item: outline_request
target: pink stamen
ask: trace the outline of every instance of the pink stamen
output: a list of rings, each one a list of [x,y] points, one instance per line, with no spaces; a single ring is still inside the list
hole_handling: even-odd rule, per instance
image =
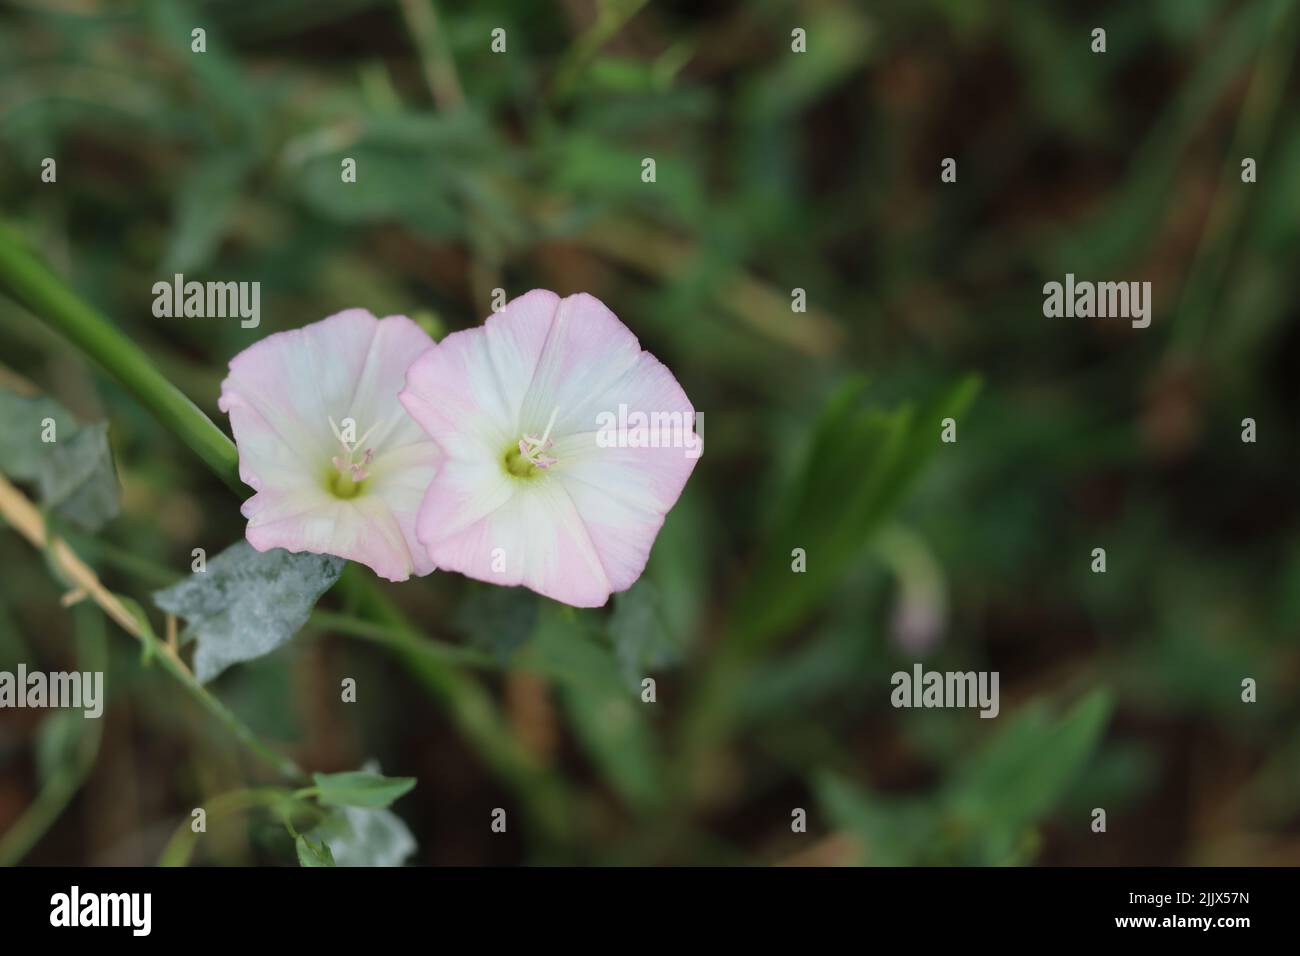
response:
[[[558,405],[552,412],[545,430],[540,438],[532,434],[525,434],[518,444],[520,454],[535,466],[542,469],[548,469],[559,460],[554,457],[542,453],[553,446],[554,442],[549,438],[558,414]]]
[[[354,462],[353,458],[357,453],[359,448],[375,430],[377,424],[371,427],[359,441],[350,444],[344,440],[338,427],[331,417],[330,424],[346,455],[342,456],[336,455],[331,458],[331,462],[339,473],[348,476],[355,482],[360,482],[369,476],[368,468],[374,459],[374,448],[367,448],[361,456],[360,461]]]

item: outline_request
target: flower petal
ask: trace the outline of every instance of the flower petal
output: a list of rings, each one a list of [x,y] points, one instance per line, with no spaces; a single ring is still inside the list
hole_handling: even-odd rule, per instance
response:
[[[430,488],[420,515],[419,535],[428,544],[430,557],[442,570],[453,570],[482,581],[504,585],[523,585],[543,595],[579,607],[600,607],[610,597],[609,581],[586,528],[564,488],[556,481],[544,477],[524,488],[505,488],[498,506],[488,507],[489,496],[477,497],[470,485],[473,469],[442,470]],[[467,525],[462,519],[453,530],[437,527],[435,516],[455,512],[449,502],[469,500],[484,515]]]
[[[229,414],[240,456],[240,478],[258,492],[243,505],[249,542],[260,550],[276,547],[333,554],[369,565],[380,575],[395,580],[429,572],[434,567],[413,533],[420,500],[437,467],[438,448],[404,412],[396,398],[412,361],[433,344],[428,335],[406,317],[393,315],[380,321],[363,309],[351,309],[297,330],[272,334],[234,357],[218,406]],[[359,431],[371,430],[365,445],[379,450],[361,495],[341,500],[328,491],[332,457],[341,450],[329,419],[337,423],[352,417]]]
[[[437,443],[446,457],[421,506],[416,532],[439,567],[501,584],[522,584],[555,599],[580,606],[601,606],[612,591],[627,589],[643,571],[653,540],[698,459],[699,444],[692,430],[694,409],[667,368],[641,349],[636,337],[599,301],[584,293],[561,300],[552,293],[537,289],[517,299],[479,328],[450,335],[411,366],[401,400],[412,416]],[[605,447],[597,438],[602,419],[619,413],[620,405],[648,413],[675,414],[691,447]],[[554,446],[548,453],[558,461],[544,474],[523,481],[506,473],[502,457],[526,434],[541,435],[551,423]]]
[[[374,495],[362,495],[350,500],[340,500],[319,489],[301,489],[289,494],[262,492],[245,502],[241,510],[249,520],[245,538],[260,552],[279,547],[294,553],[303,551],[340,556],[369,566],[381,577],[393,581],[405,581],[413,571],[418,575],[428,574],[435,566],[401,524],[405,518],[413,528],[414,512],[399,515],[386,500]]]
[[[641,413],[654,428],[622,435],[618,444],[609,445],[606,434],[596,430],[559,436],[551,452],[561,463],[553,469],[584,523],[609,580],[611,592],[626,590],[641,576],[665,516],[678,499],[702,452],[702,438],[694,432],[695,410],[669,370],[648,353],[641,352],[635,363],[602,395],[591,395],[587,405],[598,421],[630,419],[634,424]]]
[[[401,396],[402,403],[428,434],[452,457],[470,457],[484,447],[496,452],[520,430],[519,413],[560,302],[559,296],[544,290],[535,290],[510,302],[501,312],[489,317],[483,327],[451,333],[416,361],[407,374],[407,386]]]

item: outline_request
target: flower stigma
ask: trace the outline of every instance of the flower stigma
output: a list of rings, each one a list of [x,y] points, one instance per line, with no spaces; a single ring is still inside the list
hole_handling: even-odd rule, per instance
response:
[[[358,495],[370,473],[369,469],[375,456],[373,447],[360,450],[378,427],[378,423],[374,424],[359,440],[349,443],[344,437],[331,415],[329,421],[332,430],[342,449],[342,453],[332,457],[331,462],[335,470],[329,474],[327,482],[330,491],[339,499],[350,499]]]
[[[506,471],[516,478],[527,479],[534,478],[557,463],[558,459],[545,453],[554,444],[550,436],[560,409],[556,406],[553,410],[543,433],[540,438],[533,434],[526,433],[518,441],[517,446],[512,446],[507,449],[503,461]]]

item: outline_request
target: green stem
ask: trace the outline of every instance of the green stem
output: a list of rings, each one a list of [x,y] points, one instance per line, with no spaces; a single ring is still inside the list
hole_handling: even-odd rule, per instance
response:
[[[171,569],[123,548],[63,525],[59,528],[58,535],[69,544],[76,553],[98,568],[102,566],[122,572],[141,582],[157,588],[167,587],[181,580],[183,575]]]
[[[363,615],[384,625],[383,637],[375,636],[404,660],[408,667],[438,699],[442,700],[463,736],[474,746],[487,764],[517,792],[533,824],[550,839],[561,841],[568,836],[574,802],[561,783],[520,746],[500,720],[490,696],[478,683],[466,679],[446,661],[430,655],[427,640],[354,564],[347,567],[337,586]]]
[[[552,96],[561,99],[568,97],[575,87],[584,70],[604,45],[624,27],[646,4],[647,0],[614,0],[601,5],[594,23],[571,44],[556,70],[552,88]]]
[[[475,667],[499,669],[502,665],[497,657],[485,651],[428,638],[411,632],[336,612],[314,610],[309,623],[324,630],[357,638],[386,647],[394,652],[419,654],[439,663],[459,663]]]
[[[239,478],[237,451],[232,441],[202,411],[156,369],[144,352],[134,343],[64,284],[44,263],[28,249],[18,234],[0,223],[0,284],[11,296],[37,316],[59,330],[86,355],[93,359],[162,423],[190,447],[226,484],[241,494],[245,489]]]
[[[293,802],[296,797],[287,791],[279,788],[252,788],[229,792],[212,799],[205,808],[206,814],[205,825],[225,817],[251,809],[266,807],[277,807],[286,802]],[[179,825],[160,856],[159,866],[170,867],[187,866],[201,834],[193,831],[192,820],[186,819]]]
[[[278,753],[266,744],[241,720],[202,685],[198,680],[175,656],[160,649],[154,652],[154,656],[171,675],[214,717],[246,748],[286,778],[295,781],[307,780],[307,774],[290,758]]]
[[[98,719],[81,718],[81,734],[76,751],[68,763],[61,766],[51,775],[33,801],[19,818],[0,839],[0,867],[13,866],[22,860],[60,816],[87,778],[99,753],[101,737],[101,725]],[[107,654],[104,618],[93,605],[83,604],[73,610],[78,646],[78,666],[90,671],[103,672],[106,668]]]
[[[1173,333],[1168,338],[1171,351],[1190,352],[1204,348],[1212,315],[1220,307],[1225,275],[1229,270],[1234,244],[1257,186],[1242,187],[1239,162],[1248,155],[1263,163],[1268,140],[1277,127],[1276,116],[1283,102],[1295,55],[1295,35],[1300,26],[1300,16],[1286,0],[1277,0],[1268,28],[1263,33],[1262,49],[1255,64],[1214,203],[1205,224],[1181,299],[1182,306],[1174,315]]]

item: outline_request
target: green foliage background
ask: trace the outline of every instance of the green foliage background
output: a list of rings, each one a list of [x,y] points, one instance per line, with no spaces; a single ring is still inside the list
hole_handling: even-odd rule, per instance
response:
[[[352,771],[370,760],[418,784],[393,805],[427,863],[1300,863],[1300,555],[1295,536],[1297,308],[1294,261],[1300,246],[1300,82],[1292,69],[1300,12],[1290,0],[757,2],[266,0],[258,3],[26,0],[0,6],[0,197],[6,221],[213,420],[226,361],[255,340],[353,306],[414,316],[436,335],[482,322],[492,289],[588,291],[605,301],[675,374],[703,416],[707,451],[660,537],[643,580],[604,610],[581,612],[444,574],[370,593],[344,579],[285,648],[225,673],[210,690],[264,741],[312,771]],[[103,721],[30,711],[0,711],[0,863],[155,863],[193,808],[241,791],[192,849],[194,863],[318,861],[338,817],[312,831],[261,790],[274,776],[91,606],[60,607],[61,585],[18,535],[0,531],[0,669],[106,666],[110,701]],[[96,533],[60,528],[112,589],[140,601],[188,573],[192,547],[215,554],[243,537],[237,499],[192,451],[36,315],[0,296],[0,363],[89,422],[106,421],[121,491],[120,513]],[[931,669],[1000,671],[1001,715],[891,709],[889,676],[920,659]],[[1041,286],[1069,272],[1093,280],[1151,280],[1153,324],[1043,318]],[[153,318],[151,286],[172,276],[262,283],[262,322]],[[333,843],[335,859],[389,863],[402,839],[386,816],[379,850],[350,811],[353,840]],[[958,419],[957,444],[939,442],[941,418]],[[958,183],[939,182],[944,156],[958,158]],[[337,702],[344,677],[357,679],[357,704]],[[357,184],[340,183],[341,158],[357,159]],[[57,185],[38,178],[44,157],[58,159]],[[656,704],[639,700],[644,675],[658,679]],[[1107,28],[1107,53],[1089,51],[1093,27]],[[1258,161],[1258,183],[1239,182],[1245,156]],[[1090,832],[1093,807],[1107,808],[1108,832]],[[190,30],[207,29],[207,53],[190,52]],[[808,53],[790,52],[792,28],[806,29]],[[807,809],[808,833],[791,833],[792,809]],[[1089,572],[1094,547],[1107,549],[1107,573]],[[657,183],[641,182],[641,158],[656,158]],[[1259,681],[1258,702],[1241,703],[1244,677]],[[807,290],[808,312],[791,312],[791,289]],[[789,571],[795,547],[807,549],[807,573]],[[490,52],[495,27],[507,30],[507,54]],[[508,810],[507,833],[489,829],[495,807]],[[1258,442],[1240,441],[1244,417],[1257,421]]]

